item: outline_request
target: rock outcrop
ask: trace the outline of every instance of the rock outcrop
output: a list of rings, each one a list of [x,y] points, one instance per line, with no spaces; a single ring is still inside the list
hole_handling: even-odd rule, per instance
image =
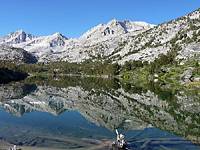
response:
[[[12,62],[17,64],[24,63],[35,63],[37,62],[37,58],[30,53],[21,48],[16,48],[8,46],[2,45],[4,46],[0,46],[0,59],[1,61],[5,61]]]

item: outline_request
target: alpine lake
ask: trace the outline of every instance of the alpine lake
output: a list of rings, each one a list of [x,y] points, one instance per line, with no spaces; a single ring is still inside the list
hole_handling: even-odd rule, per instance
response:
[[[72,77],[63,77],[60,79],[34,79],[17,82],[13,82],[6,84],[0,85],[0,137],[1,143],[0,149],[5,149],[10,146],[15,145],[23,150],[34,149],[52,149],[59,150],[63,149],[86,150],[99,150],[110,149],[112,143],[116,138],[115,128],[124,135],[130,149],[137,150],[200,150],[200,89],[188,90],[173,90],[167,87],[167,85],[159,86],[152,84],[141,86],[121,82],[117,79]]]

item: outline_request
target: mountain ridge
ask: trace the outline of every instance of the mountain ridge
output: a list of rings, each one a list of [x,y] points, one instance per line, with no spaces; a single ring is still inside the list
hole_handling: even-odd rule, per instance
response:
[[[114,20],[112,20],[106,24],[101,24],[93,28],[92,29],[92,33],[91,30],[88,31],[80,37],[76,39],[70,39],[66,37],[60,33],[56,33],[48,36],[35,36],[27,33],[22,30],[17,31],[10,34],[1,38],[0,39],[0,44],[19,48],[22,48],[31,53],[38,58],[40,62],[46,61],[45,60],[55,56],[55,59],[51,60],[52,61],[58,60],[59,56],[56,56],[58,54],[56,53],[61,53],[65,52],[64,57],[65,58],[60,58],[64,61],[68,61],[71,62],[70,57],[72,57],[73,61],[78,61],[79,53],[81,53],[81,49],[88,46],[88,44],[93,45],[98,44],[101,42],[106,41],[111,38],[118,36],[121,34],[126,34],[130,32],[135,32],[137,28],[137,32],[141,31],[146,30],[153,26],[153,25],[146,23],[142,22],[120,21]],[[83,58],[80,57],[80,61],[82,61],[82,59],[89,59],[90,55],[92,55],[87,53],[82,56]],[[129,31],[125,28],[129,28],[133,30],[134,31]],[[126,27],[125,23],[129,25]],[[50,56],[50,55],[54,55],[54,56]],[[69,56],[69,58],[65,57]],[[84,53],[84,49],[83,52]]]
[[[89,30],[80,37],[75,39],[66,37],[59,33],[48,36],[44,36],[36,37],[29,34],[24,35],[22,31],[22,35],[10,40],[6,40],[0,37],[0,44],[6,44],[6,45],[23,49],[34,55],[38,60],[38,62],[55,62],[60,61],[80,63],[87,60],[98,61],[98,60],[105,61],[109,61],[112,63],[124,64],[128,61],[133,61],[152,62],[162,54],[164,55],[176,49],[177,53],[176,60],[185,60],[199,54],[199,50],[198,46],[199,40],[200,26],[198,22],[200,21],[200,9],[186,15],[162,24],[156,26],[154,25],[143,22],[119,21],[114,19],[106,24],[101,24],[94,27]]]

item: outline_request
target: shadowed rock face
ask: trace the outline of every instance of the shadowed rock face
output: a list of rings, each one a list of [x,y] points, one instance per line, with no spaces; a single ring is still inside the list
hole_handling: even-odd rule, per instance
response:
[[[39,86],[19,84],[20,85],[2,86],[0,96],[1,100],[0,105],[9,112],[15,115],[19,116],[32,111],[36,111],[47,112],[56,115],[58,115],[67,110],[77,110],[86,118],[92,122],[105,127],[111,130],[118,128],[122,128],[128,130],[141,130],[149,127],[149,123],[152,126],[175,133],[195,142],[200,144],[200,131],[199,127],[200,123],[199,106],[200,106],[199,95],[191,94],[181,90],[172,96],[165,96],[163,99],[164,91],[160,94],[150,90],[145,90],[137,91],[133,89],[125,90],[122,86],[117,89],[109,88],[85,88],[80,85],[76,85],[63,87],[54,87],[50,85],[43,86]]]
[[[0,60],[5,61],[9,61],[17,63],[15,64],[22,63],[35,63],[37,62],[37,58],[35,56],[21,48],[15,48],[11,46],[0,45]]]

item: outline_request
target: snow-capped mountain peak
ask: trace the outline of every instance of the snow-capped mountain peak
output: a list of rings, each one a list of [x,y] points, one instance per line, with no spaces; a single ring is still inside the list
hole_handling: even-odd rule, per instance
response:
[[[151,24],[144,22],[140,21],[136,21],[132,22],[128,20],[124,21],[124,23],[126,27],[126,28],[128,31],[129,32],[133,32],[138,31],[147,30],[156,26],[156,25]]]
[[[69,39],[60,33],[58,32],[57,32],[52,35],[46,37],[46,41],[50,44],[50,47],[63,46],[65,45],[65,41]]]
[[[128,20],[122,21],[118,21],[117,19],[113,19],[106,24],[100,24],[93,28],[89,30],[84,34],[83,34],[81,38],[90,39],[97,39],[105,37],[113,36],[117,36],[123,34],[129,33],[132,32],[136,32],[141,31],[141,32],[149,29],[155,26],[156,25],[149,24],[145,22],[133,22]]]
[[[100,24],[94,27],[88,31],[79,38],[75,39],[69,39],[62,34],[58,32],[51,35],[45,36],[35,36],[28,34],[23,30],[19,30],[11,33],[4,37],[0,38],[0,45],[6,45],[18,48],[22,48],[27,51],[31,53],[38,58],[38,61],[48,61],[50,57],[54,61],[61,59],[65,61],[75,62],[80,62],[84,60],[89,58],[91,54],[93,55],[97,55],[97,53],[100,53],[99,48],[100,43],[105,42],[113,49],[108,51],[107,52],[107,48],[103,53],[108,54],[113,51],[115,47],[116,47],[121,36],[128,35],[127,33],[131,33],[131,35],[136,35],[151,28],[152,26],[148,24],[142,24],[136,23],[129,21],[121,21],[114,19],[105,24]],[[115,45],[111,44],[114,39]]]
[[[25,32],[26,31],[20,30],[15,31],[17,32],[13,32],[9,34],[8,35],[1,38],[0,39],[0,44],[6,44],[10,45],[14,44],[18,44],[20,43],[29,41],[37,37],[35,36],[34,36]]]
[[[36,37],[21,30],[12,33],[4,37],[0,38],[0,44],[21,48],[36,56],[39,62],[61,61],[74,62],[82,62],[86,60],[92,59],[93,61],[101,59],[102,60],[107,60],[121,64],[123,64],[127,61],[134,61],[132,60],[140,61],[151,62],[158,58],[160,54],[166,54],[173,49],[181,49],[177,57],[182,60],[199,54],[200,28],[200,9],[199,9],[189,14],[169,22],[163,23],[157,26],[145,22],[137,21],[134,22],[129,20],[121,21],[114,19],[105,24],[100,24],[85,32],[80,38],[74,39],[69,39],[60,33],[51,34],[53,35]]]
[[[54,33],[53,35],[49,35],[56,38],[60,38],[69,39],[62,34],[58,32]]]

